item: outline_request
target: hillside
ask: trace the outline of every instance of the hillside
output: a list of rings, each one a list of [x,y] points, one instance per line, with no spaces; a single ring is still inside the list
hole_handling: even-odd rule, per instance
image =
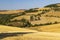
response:
[[[27,9],[23,10],[0,10],[0,24],[3,25],[13,26],[22,27],[31,27],[32,25],[32,27],[36,25],[42,26],[41,25],[42,23],[42,25],[46,24],[50,24],[48,23],[52,24],[56,23],[60,23],[60,4],[58,3],[56,4],[54,4],[48,5],[42,8],[33,8],[26,10]],[[16,26],[16,24],[17,24],[17,25]]]
[[[44,7],[60,7],[60,3],[55,3],[57,4],[51,4]]]
[[[11,37],[7,37],[1,40],[60,40],[60,33],[47,32],[36,32],[38,33],[27,34],[22,36],[20,35]]]
[[[22,9],[20,10],[0,10],[0,14],[13,14],[21,12],[22,12],[26,11]]]
[[[51,25],[39,26],[27,28],[29,29],[36,30],[42,32],[56,32],[60,33],[60,24],[53,24]]]
[[[40,32],[36,33],[24,35],[21,39],[24,40],[29,40],[27,39],[32,40],[60,40],[60,33],[56,33],[46,32]]]
[[[19,32],[38,32],[34,30],[31,30],[23,28],[14,27],[10,26],[6,26],[0,25],[0,33],[10,33]],[[28,30],[29,31],[27,31],[27,30]]]
[[[19,10],[0,10],[0,40],[60,40],[60,3],[56,3],[58,4],[52,4],[45,6],[42,8],[33,8],[26,10],[27,9],[23,10],[25,9],[21,10],[23,9]],[[25,34],[28,32],[30,34]]]

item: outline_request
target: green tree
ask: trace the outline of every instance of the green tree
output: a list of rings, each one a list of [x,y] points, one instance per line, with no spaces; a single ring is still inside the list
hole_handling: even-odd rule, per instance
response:
[[[20,20],[23,24],[23,25],[20,26],[22,27],[30,27],[32,24],[27,20],[23,18]]]

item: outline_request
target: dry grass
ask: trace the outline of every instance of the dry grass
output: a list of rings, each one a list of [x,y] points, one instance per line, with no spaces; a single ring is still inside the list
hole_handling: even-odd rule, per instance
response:
[[[50,11],[47,13],[46,13],[43,15],[41,16],[48,15],[59,16],[60,16],[60,11],[56,11],[52,10]]]
[[[56,22],[60,22],[60,18],[52,17],[40,17],[41,20],[36,21],[32,21],[30,22],[34,25],[35,24],[40,24],[51,23],[49,22],[53,23]]]
[[[36,33],[28,34],[21,36],[9,37],[2,39],[3,40],[60,40],[60,33],[56,33],[48,32],[40,32]]]
[[[60,40],[60,24],[54,24],[54,25],[42,26],[41,27],[37,26],[36,29],[40,31],[40,32],[28,34],[26,34],[22,36],[18,35],[18,36],[11,37],[7,37],[1,40],[10,40],[8,39],[13,40]],[[35,28],[34,26],[33,29]],[[41,33],[41,31],[42,31],[42,32]]]
[[[26,15],[22,15],[24,16],[19,16],[12,19],[13,20],[22,20],[20,19],[24,18],[28,20],[30,20],[30,16]]]
[[[34,30],[31,30],[23,28],[19,28],[15,27],[7,26],[0,25],[0,32],[38,32]]]
[[[12,14],[22,12],[26,11],[24,10],[9,10],[5,12],[1,11],[3,12],[0,12],[0,14]]]
[[[14,27],[8,26],[6,26],[0,25],[0,32],[13,32],[11,33],[16,32],[36,32],[38,33],[34,33],[28,34],[21,36],[19,35],[11,37],[7,37],[1,40],[60,40],[60,24],[55,24],[53,25],[41,26],[31,27],[27,29]],[[41,18],[40,16],[41,20],[35,21],[31,21],[32,24],[44,24],[50,22],[54,23],[55,21],[60,22],[60,18],[56,17],[46,17],[46,15],[60,16],[60,12],[58,11],[54,11],[49,8],[41,8],[37,9],[38,11],[39,12],[26,13],[26,15],[21,16],[13,18],[12,20],[16,20],[15,19],[19,20],[23,18],[30,20],[30,16],[33,15],[37,15],[39,13],[43,12],[43,10],[52,10],[50,11],[49,12],[42,15],[41,14]],[[24,12],[24,10],[9,10],[11,11],[1,12],[0,13],[1,14],[10,14],[15,13]],[[38,32],[39,30],[41,32]],[[32,29],[34,30],[29,30]],[[36,31],[36,30],[37,30],[38,31]]]
[[[50,25],[42,26],[33,27],[29,28],[32,29],[37,30],[41,32],[59,32],[60,34],[60,24],[54,24]]]

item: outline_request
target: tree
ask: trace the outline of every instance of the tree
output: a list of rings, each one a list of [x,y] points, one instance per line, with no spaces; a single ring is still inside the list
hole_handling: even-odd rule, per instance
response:
[[[30,27],[32,24],[27,20],[23,18],[20,20],[23,25],[20,26],[22,27]]]
[[[55,21],[54,24],[57,24],[59,22]]]
[[[34,15],[30,16],[30,20],[33,21],[33,16]]]

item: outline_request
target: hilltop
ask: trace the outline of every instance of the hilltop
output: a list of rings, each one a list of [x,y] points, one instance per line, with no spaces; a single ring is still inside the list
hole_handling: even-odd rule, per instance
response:
[[[51,4],[44,7],[55,7],[53,8],[57,7],[60,7],[60,3],[55,3],[57,4]]]

